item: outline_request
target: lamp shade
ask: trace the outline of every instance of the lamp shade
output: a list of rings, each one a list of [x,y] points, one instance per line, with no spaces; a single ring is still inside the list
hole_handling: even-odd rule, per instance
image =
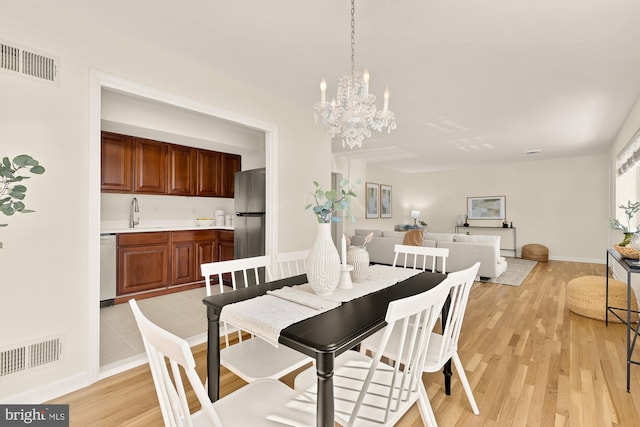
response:
[[[420,217],[420,211],[418,210],[411,210],[411,217],[412,219],[416,219]]]

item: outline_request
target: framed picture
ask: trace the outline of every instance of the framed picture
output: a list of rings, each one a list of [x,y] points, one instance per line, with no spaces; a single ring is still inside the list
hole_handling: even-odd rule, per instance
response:
[[[392,186],[380,184],[380,218],[392,218]]]
[[[366,213],[365,217],[368,219],[377,218],[379,217],[380,206],[379,193],[379,184],[366,182],[366,187],[365,201],[366,205]]]
[[[506,217],[506,196],[492,196],[490,197],[467,197],[467,213],[468,219],[504,220]]]

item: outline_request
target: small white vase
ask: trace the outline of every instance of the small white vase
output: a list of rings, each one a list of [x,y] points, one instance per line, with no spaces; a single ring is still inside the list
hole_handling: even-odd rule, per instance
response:
[[[347,253],[347,264],[352,265],[354,268],[351,273],[351,277],[353,282],[362,282],[366,280],[368,273],[370,258],[368,253],[365,248],[351,246]]]
[[[331,236],[331,223],[319,223],[316,238],[310,250],[307,262],[307,279],[314,293],[321,295],[329,295],[334,291],[338,284],[340,276],[340,258]]]

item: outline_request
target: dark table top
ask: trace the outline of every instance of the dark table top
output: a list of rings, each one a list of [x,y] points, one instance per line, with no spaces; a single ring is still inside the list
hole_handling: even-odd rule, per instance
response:
[[[345,303],[336,308],[291,325],[281,331],[279,342],[312,357],[320,353],[332,353],[338,355],[354,346],[368,336],[383,328],[387,324],[384,320],[387,308],[389,302],[423,292],[432,288],[444,280],[446,274],[422,272],[410,278],[389,287]],[[203,302],[207,307],[209,320],[216,320],[225,305],[266,294],[268,290],[305,283],[307,282],[306,275],[301,275],[270,282],[257,286],[252,286],[221,294],[204,297]]]

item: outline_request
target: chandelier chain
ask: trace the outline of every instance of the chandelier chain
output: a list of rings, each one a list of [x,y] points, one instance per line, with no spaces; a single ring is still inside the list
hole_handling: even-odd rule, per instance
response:
[[[355,73],[355,0],[352,0],[351,3],[351,70],[352,74]]]

